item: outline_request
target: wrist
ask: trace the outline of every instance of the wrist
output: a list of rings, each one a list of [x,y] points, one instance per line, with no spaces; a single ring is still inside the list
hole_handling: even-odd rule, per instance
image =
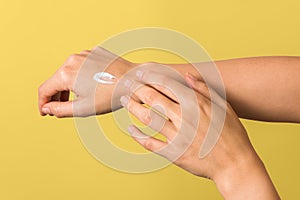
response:
[[[118,79],[119,79],[125,74],[136,66],[137,66],[137,64],[130,62],[120,57],[115,60],[107,67],[105,71],[113,75]]]
[[[116,77],[116,81],[111,84],[98,84],[95,96],[95,104],[96,114],[104,114],[120,108],[121,108],[121,104],[119,103],[112,103],[113,94],[116,88],[116,86],[119,81],[123,76],[125,74],[136,66],[136,64],[128,61],[120,57],[119,57],[113,61],[110,65],[106,67],[104,71]],[[117,91],[114,96],[115,102],[120,102],[118,101],[123,94],[125,90],[122,90],[118,89],[118,93]],[[100,98],[97,97],[102,97]]]
[[[252,155],[234,164],[229,168],[224,170],[220,175],[220,176],[215,178],[214,181],[218,189],[222,195],[226,199],[267,199],[280,199],[278,194],[271,180],[263,163],[260,159],[256,154]]]

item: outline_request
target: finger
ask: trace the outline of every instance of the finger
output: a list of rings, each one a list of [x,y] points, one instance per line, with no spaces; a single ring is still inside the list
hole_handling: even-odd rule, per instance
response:
[[[157,90],[157,91],[161,91],[159,92],[165,95],[165,96],[174,102],[177,103],[179,102],[178,97],[177,99],[176,94],[173,94],[171,90],[169,90],[166,86],[162,86],[158,84],[153,83],[153,84],[150,85],[149,83],[149,87],[150,86]]]
[[[168,144],[162,141],[147,135],[146,135],[143,133],[136,127],[132,125],[128,127],[128,130],[132,137],[141,145],[146,149],[152,152],[159,153],[161,149],[165,147]],[[164,156],[163,154],[162,156]]]
[[[61,83],[58,78],[57,79],[55,74],[54,76],[49,79],[40,86],[38,90],[38,100],[39,108],[41,115],[43,115],[47,113],[43,113],[42,108],[45,104],[51,101],[52,96],[62,91],[67,91],[66,85]]]
[[[174,93],[172,94],[176,96],[176,99],[172,99],[175,101],[179,103],[181,111],[181,115],[190,115],[190,114],[195,112],[195,109],[199,108],[198,107],[198,102],[202,100],[201,98],[196,99],[199,95],[196,94],[194,90],[173,78],[159,73],[148,70],[141,71],[140,69],[140,71],[136,71],[136,75],[137,79],[143,83],[145,83],[150,86],[156,88],[154,84],[162,86],[161,93],[169,97],[169,98],[173,98],[172,97],[169,93]],[[180,126],[181,123],[177,123],[176,127]]]
[[[208,88],[207,84],[204,82],[198,79],[189,73],[187,73],[186,76],[186,80],[189,85],[196,91],[200,93],[200,94],[204,96],[210,101],[218,105],[219,106],[224,107],[226,103],[225,99],[220,96],[213,88]]]
[[[196,91],[200,93],[207,98],[210,99],[210,93],[208,88],[204,81],[198,79],[194,76],[188,72],[186,74],[186,82]]]
[[[59,118],[66,117],[72,117],[73,115],[73,103],[75,103],[71,101],[63,102],[53,101],[55,102],[50,102],[45,104],[42,108],[42,112],[45,114],[53,115]]]
[[[138,80],[156,89],[174,101],[179,103],[180,98],[181,99],[185,96],[190,96],[190,92],[189,88],[172,78],[162,74],[147,70],[143,71],[138,70],[136,73]]]
[[[154,130],[160,133],[166,137],[167,139],[172,140],[176,135],[175,129],[173,124],[168,120],[151,110],[150,110],[134,100],[128,96],[122,96],[120,100],[123,107],[124,107],[129,110],[130,114],[131,113],[144,124],[148,126]]]
[[[177,124],[177,122],[180,122],[180,108],[179,104],[176,103],[159,92],[155,89],[149,86],[141,84],[135,81],[127,80],[126,81],[125,85],[129,86],[129,90],[139,99],[144,103],[155,109],[155,107],[161,108],[163,110],[162,114],[166,115],[174,124]],[[160,109],[156,111],[160,112]]]

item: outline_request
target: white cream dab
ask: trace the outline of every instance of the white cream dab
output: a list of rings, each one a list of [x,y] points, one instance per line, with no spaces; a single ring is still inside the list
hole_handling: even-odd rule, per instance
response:
[[[117,78],[111,74],[106,72],[98,72],[100,73],[96,73],[93,77],[93,79],[99,83],[104,84],[114,84],[116,82]]]

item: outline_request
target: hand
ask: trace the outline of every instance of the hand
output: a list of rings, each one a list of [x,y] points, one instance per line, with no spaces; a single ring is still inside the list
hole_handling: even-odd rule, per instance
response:
[[[227,102],[212,102],[210,92],[205,83],[190,75],[186,75],[186,82],[191,86],[191,89],[166,76],[149,71],[137,72],[139,82],[130,79],[131,84],[126,84],[132,94],[140,100],[139,102],[127,96],[122,96],[121,101],[122,105],[127,109],[141,121],[166,137],[166,142],[144,134],[135,126],[130,126],[129,131],[134,139],[145,148],[161,155],[172,161],[174,153],[176,154],[186,145],[179,142],[173,142],[179,135],[188,137],[189,133],[196,132],[195,136],[188,147],[178,159],[173,163],[193,174],[211,179],[215,182],[222,195],[227,199],[280,199],[262,163],[251,144],[245,130],[234,111]],[[212,105],[217,104],[220,108],[223,103],[227,106],[225,122],[221,134],[217,143],[209,154],[203,158],[199,157],[200,148],[209,126],[212,115],[211,110]],[[199,109],[200,115],[200,120],[196,127],[188,116],[182,116],[180,103],[174,94],[170,90],[162,86],[166,86],[177,93],[187,95],[186,104],[195,105],[194,110]],[[142,103],[155,107],[159,106],[164,108],[166,118],[158,114],[143,106]],[[193,99],[188,99],[189,95],[194,89],[197,101],[193,103]],[[183,124],[184,126],[184,132],[179,132]],[[173,148],[167,148],[171,145],[176,146]],[[191,111],[190,115],[195,115]],[[155,85],[152,80],[156,81]]]
[[[116,84],[109,85],[97,84],[92,78],[95,73],[104,70],[103,67],[107,66],[106,71],[119,78],[129,70],[134,64],[127,61],[115,55],[100,47],[96,47],[92,52],[87,50],[77,54],[71,55],[63,65],[57,71],[54,75],[43,83],[39,88],[39,110],[41,115],[53,115],[57,117],[86,116],[105,113],[118,108],[111,108],[111,98],[113,89]],[[69,93],[72,92],[76,95],[76,100],[72,101],[69,100]]]

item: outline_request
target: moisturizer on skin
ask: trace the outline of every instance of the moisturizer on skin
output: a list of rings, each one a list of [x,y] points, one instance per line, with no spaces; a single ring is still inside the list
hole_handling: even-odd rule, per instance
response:
[[[104,84],[114,84],[116,82],[117,78],[111,74],[107,72],[98,72],[100,73],[96,73],[93,77],[93,79],[99,83]]]

